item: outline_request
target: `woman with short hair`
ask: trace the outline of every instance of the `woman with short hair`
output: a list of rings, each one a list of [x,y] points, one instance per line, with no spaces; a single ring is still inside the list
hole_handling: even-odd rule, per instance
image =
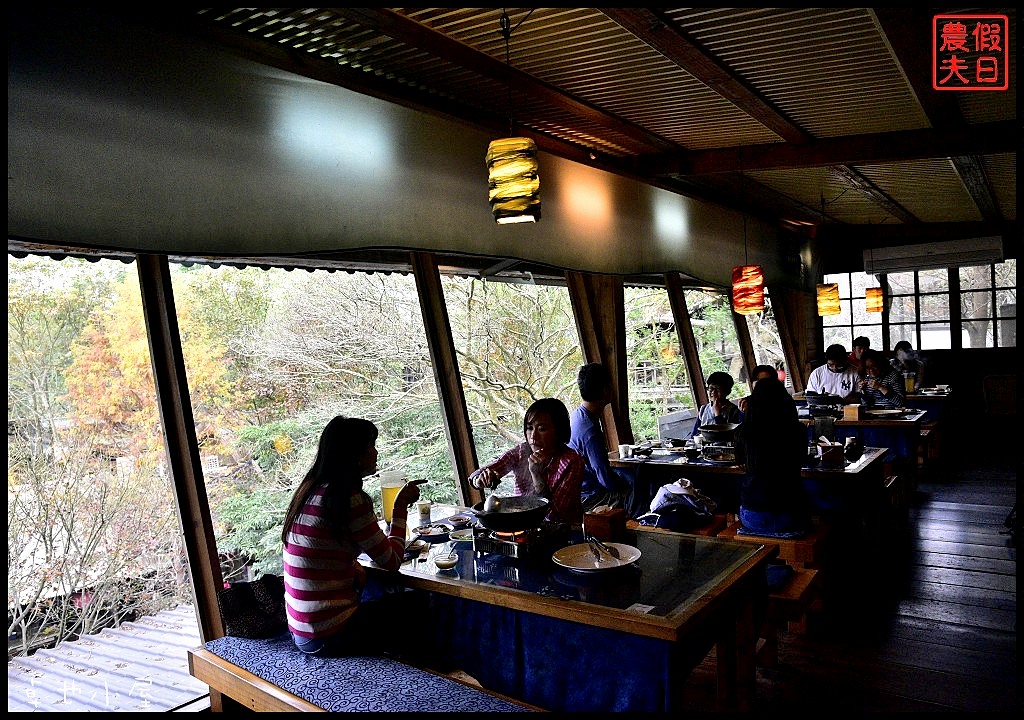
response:
[[[551,503],[546,520],[581,525],[583,520],[581,495],[584,467],[584,462],[580,455],[568,446],[571,435],[569,413],[564,403],[556,398],[540,398],[526,410],[523,423],[524,442],[514,447],[470,476],[470,482],[479,489],[497,487],[502,477],[511,472],[514,476],[515,496],[536,495],[547,498]]]

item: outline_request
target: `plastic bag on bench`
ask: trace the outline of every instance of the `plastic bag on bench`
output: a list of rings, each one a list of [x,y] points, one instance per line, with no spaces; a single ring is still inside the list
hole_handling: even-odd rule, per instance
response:
[[[688,480],[681,479],[673,483],[662,486],[655,495],[651,505],[651,512],[637,518],[637,522],[643,526],[650,526],[677,531],[683,531],[706,524],[713,519],[713,514],[717,506],[715,502],[695,488]]]

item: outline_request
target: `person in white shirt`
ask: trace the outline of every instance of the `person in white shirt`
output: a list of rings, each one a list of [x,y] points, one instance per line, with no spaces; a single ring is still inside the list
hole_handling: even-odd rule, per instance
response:
[[[832,344],[826,350],[826,363],[812,371],[807,384],[806,391],[821,394],[837,395],[847,402],[857,402],[860,398],[858,390],[860,378],[857,369],[848,363],[848,352],[842,344]]]

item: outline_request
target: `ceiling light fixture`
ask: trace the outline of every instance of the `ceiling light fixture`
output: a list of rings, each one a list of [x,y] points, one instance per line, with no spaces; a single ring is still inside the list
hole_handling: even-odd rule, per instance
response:
[[[536,144],[531,138],[513,137],[512,84],[509,43],[511,35],[531,14],[532,10],[513,29],[508,15],[503,8],[499,23],[500,31],[505,40],[506,64],[508,75],[509,137],[493,141],[489,144],[485,159],[488,170],[489,200],[494,219],[499,224],[536,222],[541,216],[539,169]]]
[[[764,279],[763,268],[759,265],[748,265],[747,248],[747,223],[744,192],[744,174],[740,167],[740,195],[743,218],[744,266],[733,266],[732,278],[733,312],[742,315],[752,315],[761,313],[764,309]]]
[[[828,284],[817,284],[816,289],[817,312],[818,316],[837,315],[841,313],[839,286],[836,282]]]

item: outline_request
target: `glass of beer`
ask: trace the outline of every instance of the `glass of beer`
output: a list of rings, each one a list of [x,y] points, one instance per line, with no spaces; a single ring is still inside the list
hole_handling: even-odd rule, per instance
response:
[[[905,392],[909,394],[914,392],[915,389],[916,373],[912,372],[905,372],[903,373],[905,384]]]
[[[401,471],[386,471],[379,473],[381,488],[383,519],[389,523],[392,521],[393,510],[396,497],[402,488],[406,483],[406,474]]]

